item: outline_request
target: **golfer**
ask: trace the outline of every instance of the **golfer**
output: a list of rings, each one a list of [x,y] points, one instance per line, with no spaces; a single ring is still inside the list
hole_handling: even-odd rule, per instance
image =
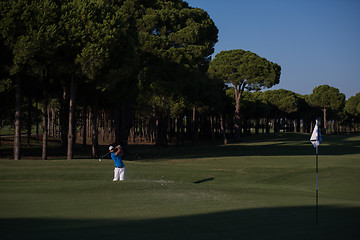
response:
[[[114,178],[113,181],[123,181],[124,179],[125,170],[125,166],[123,162],[122,157],[124,154],[124,153],[120,146],[115,147],[111,146],[110,145],[109,150],[111,153],[111,157],[113,160],[115,164],[114,174]]]

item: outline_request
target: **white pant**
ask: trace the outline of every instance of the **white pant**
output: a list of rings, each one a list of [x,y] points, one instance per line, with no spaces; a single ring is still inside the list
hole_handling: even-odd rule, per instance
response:
[[[125,167],[121,168],[119,168],[115,167],[114,172],[114,177],[113,181],[123,181],[124,179]]]

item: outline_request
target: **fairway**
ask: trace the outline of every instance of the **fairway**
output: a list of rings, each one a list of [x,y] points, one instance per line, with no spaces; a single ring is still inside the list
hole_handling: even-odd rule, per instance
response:
[[[360,213],[360,137],[355,135],[343,136],[324,136],[319,149],[319,224],[315,225],[315,152],[307,134],[282,134],[275,136],[250,137],[241,143],[225,145],[200,145],[159,149],[147,146],[130,146],[129,151],[142,157],[135,161],[125,161],[126,169],[125,182],[112,182],[114,161],[108,159],[100,162],[96,159],[50,160],[0,160],[0,239],[7,239],[271,239],[359,239]]]

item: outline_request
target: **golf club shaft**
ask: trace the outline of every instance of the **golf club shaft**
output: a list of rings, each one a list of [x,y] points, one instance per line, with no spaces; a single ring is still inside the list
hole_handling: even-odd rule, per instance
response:
[[[107,153],[100,158],[98,159],[101,159],[108,155],[110,152]]]

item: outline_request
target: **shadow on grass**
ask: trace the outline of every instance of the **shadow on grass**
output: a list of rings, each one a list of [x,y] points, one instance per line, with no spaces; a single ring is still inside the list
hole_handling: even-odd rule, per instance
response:
[[[170,146],[166,148],[157,148],[150,146],[129,146],[130,156],[130,160],[154,159],[159,158],[198,158],[221,157],[244,156],[288,156],[311,155],[315,155],[315,149],[310,142],[310,136],[303,134],[282,134],[277,136],[260,136],[257,138],[254,136],[243,142],[225,145],[195,145],[179,147],[174,146]],[[354,140],[352,136],[345,135],[335,136],[323,136],[324,142],[319,147],[319,155],[335,155],[356,154],[360,154],[360,142],[358,137]],[[136,154],[136,157],[132,156]]]
[[[103,219],[82,220],[78,219],[0,219],[0,239],[64,239],[68,240],[77,239],[188,239],[288,239],[359,239],[360,235],[358,231],[360,208],[348,208],[324,206],[320,208],[319,224],[315,225],[314,207],[265,208],[231,211],[198,215],[168,218],[143,220]],[[121,210],[119,210],[119,217],[121,217]]]
[[[233,144],[223,145],[219,142],[204,141],[183,146],[170,145],[165,148],[152,145],[129,145],[128,152],[124,160],[148,160],[162,158],[196,158],[219,157],[244,156],[275,156],[314,155],[315,151],[309,140],[310,134],[285,133],[281,133],[276,135],[272,134],[266,135],[256,135],[245,138],[242,142]],[[329,135],[323,136],[323,143],[319,146],[319,155],[335,155],[356,154],[360,154],[360,138],[354,134],[352,135]],[[48,159],[66,159],[66,150],[58,145],[54,144],[48,147]],[[41,146],[35,146],[28,148],[22,148],[22,155],[24,159],[41,159]],[[84,146],[77,144],[74,148],[74,159],[91,158],[91,145]],[[10,147],[0,149],[0,158],[11,158],[13,149]],[[98,153],[102,155],[108,152],[108,145],[101,145]]]
[[[199,184],[205,182],[214,180],[214,178],[212,177],[210,178],[208,178],[200,180],[193,182],[195,184]]]

